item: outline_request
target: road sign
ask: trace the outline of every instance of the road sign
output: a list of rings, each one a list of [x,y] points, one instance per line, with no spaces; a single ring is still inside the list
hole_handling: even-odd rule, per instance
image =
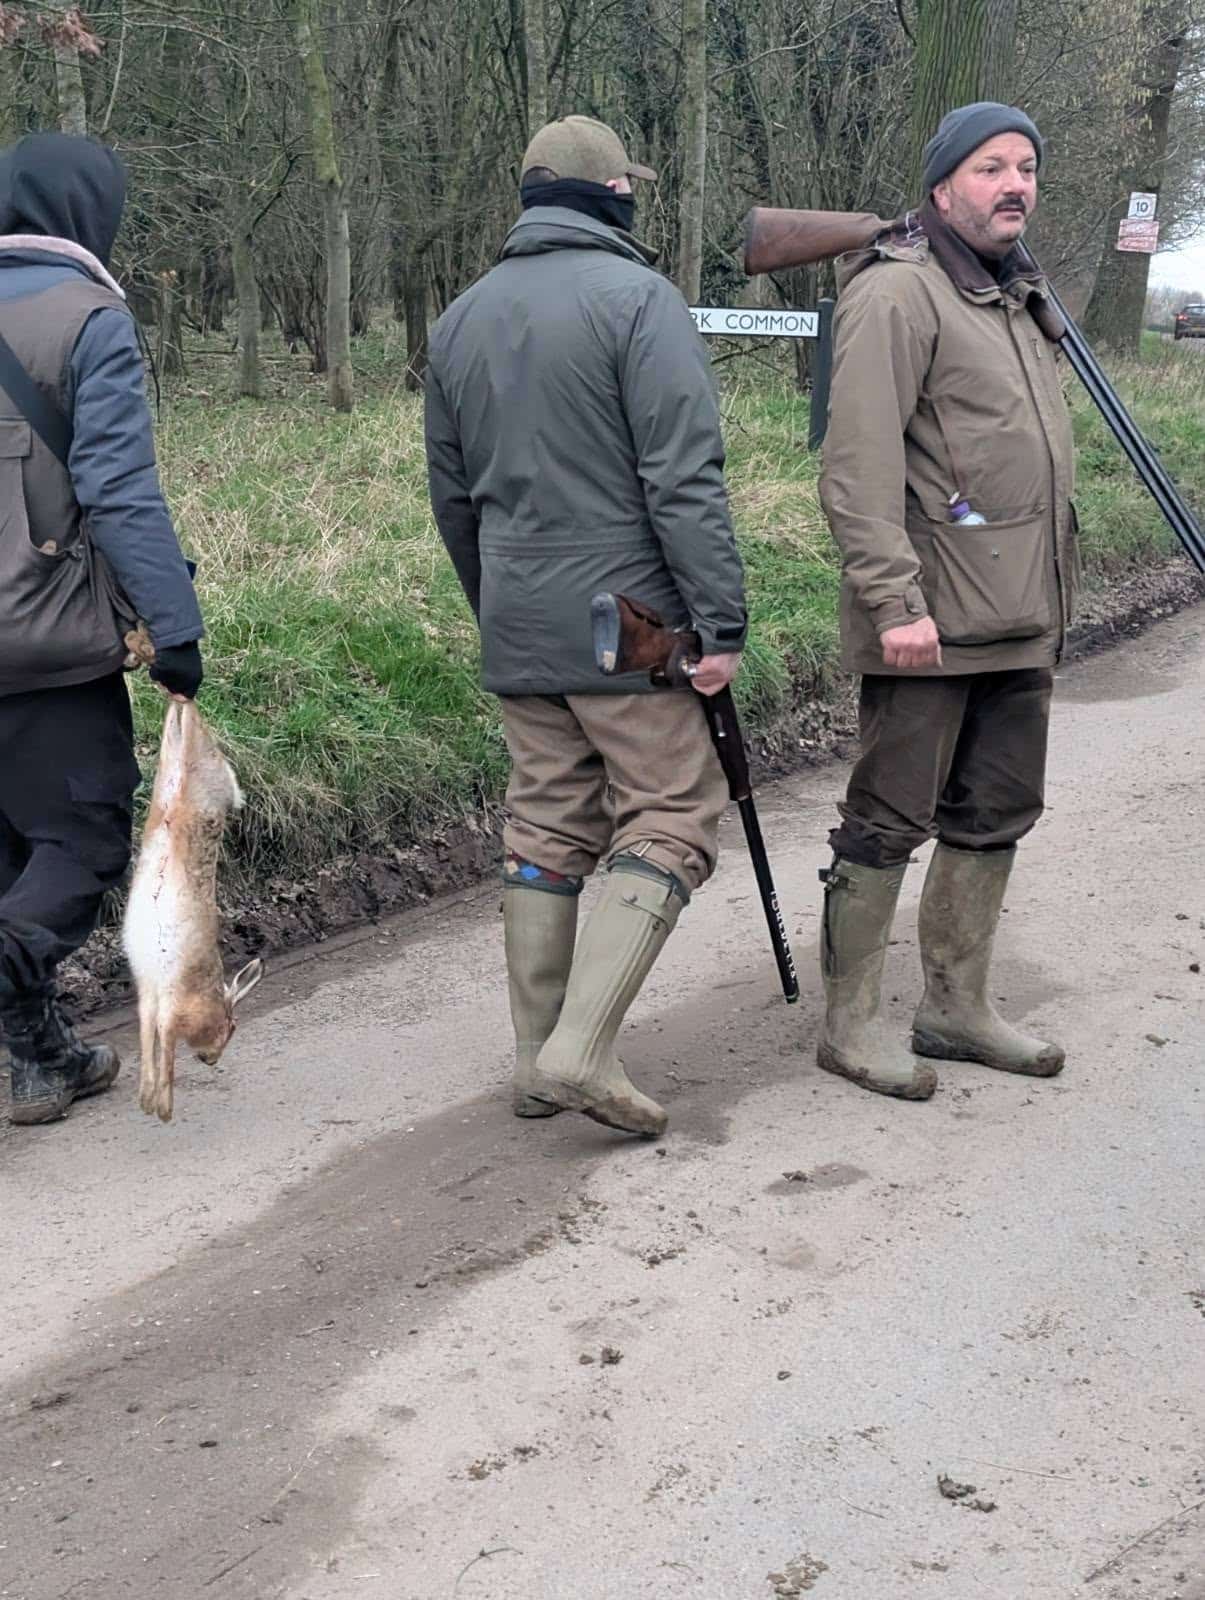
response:
[[[818,311],[743,308],[690,307],[697,329],[704,334],[728,336],[763,337],[814,338],[818,337],[820,320]]]
[[[1157,210],[1157,195],[1153,193],[1131,192],[1129,199],[1129,206],[1127,215],[1129,220],[1151,221],[1155,218]]]
[[[1120,222],[1116,248],[1120,251],[1137,252],[1151,254],[1158,250],[1159,222],[1152,220],[1124,220]]]

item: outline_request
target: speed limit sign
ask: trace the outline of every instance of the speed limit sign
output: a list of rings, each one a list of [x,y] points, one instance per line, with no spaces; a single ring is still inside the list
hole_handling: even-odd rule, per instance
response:
[[[1128,220],[1149,221],[1155,218],[1157,207],[1157,195],[1153,193],[1131,192],[1129,199]]]

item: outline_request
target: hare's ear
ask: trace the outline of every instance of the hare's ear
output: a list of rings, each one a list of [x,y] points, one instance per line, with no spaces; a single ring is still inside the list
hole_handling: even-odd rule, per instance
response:
[[[237,1006],[241,1001],[261,980],[264,975],[264,966],[261,958],[255,958],[236,973],[226,986],[226,998],[231,1008]]]

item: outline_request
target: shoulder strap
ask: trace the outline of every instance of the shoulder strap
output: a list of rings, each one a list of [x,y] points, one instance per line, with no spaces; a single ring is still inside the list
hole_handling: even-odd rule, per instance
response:
[[[72,438],[72,428],[67,418],[32,379],[1,332],[0,335],[0,384],[18,410],[64,467],[68,467],[68,459]]]

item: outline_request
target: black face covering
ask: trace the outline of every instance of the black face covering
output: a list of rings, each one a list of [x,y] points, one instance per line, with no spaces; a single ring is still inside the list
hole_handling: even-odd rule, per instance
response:
[[[0,234],[34,234],[68,239],[82,246],[106,265],[118,230],[125,199],[126,177],[122,161],[111,149],[89,138],[58,133],[31,134],[0,155]]]
[[[635,208],[635,195],[618,194],[605,186],[584,180],[558,179],[551,182],[532,184],[522,187],[520,198],[524,209],[541,206],[555,206],[576,211],[604,224],[631,233],[634,224]]]

